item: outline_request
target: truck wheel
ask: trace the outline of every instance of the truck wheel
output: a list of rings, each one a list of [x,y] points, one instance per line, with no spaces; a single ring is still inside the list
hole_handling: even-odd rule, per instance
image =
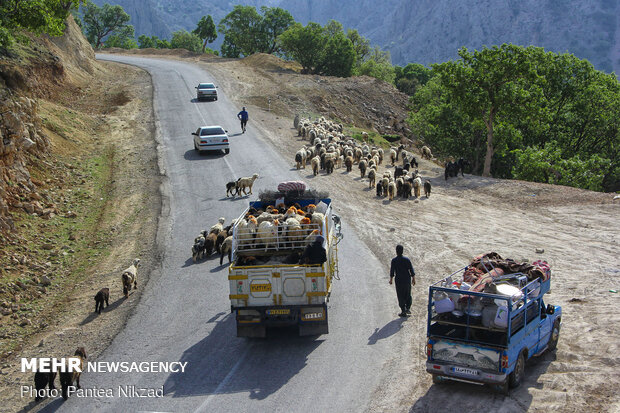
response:
[[[509,380],[510,387],[515,388],[519,386],[523,380],[525,368],[525,357],[523,352],[521,352],[516,362],[515,367],[512,373],[510,373]]]
[[[559,338],[560,330],[560,320],[556,319],[554,322],[551,333],[551,336],[549,340],[548,347],[548,351],[552,351],[556,349]]]

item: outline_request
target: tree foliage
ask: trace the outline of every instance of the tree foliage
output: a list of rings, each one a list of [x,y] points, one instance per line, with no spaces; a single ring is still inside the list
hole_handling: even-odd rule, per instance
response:
[[[118,34],[126,32],[130,17],[120,5],[111,5],[106,3],[101,8],[89,1],[85,1],[84,8],[83,22],[87,38],[91,44],[95,49],[99,49],[103,45],[103,40],[106,36]]]
[[[170,48],[175,49],[182,48],[193,52],[200,53],[202,50],[202,40],[196,34],[188,32],[184,30],[172,32],[172,37],[170,41]]]
[[[389,52],[380,50],[380,48],[376,47],[367,53],[365,58],[355,67],[354,74],[357,75],[367,75],[393,84],[395,80],[395,73],[394,66],[392,66]]]
[[[217,37],[217,33],[215,25],[211,15],[203,16],[192,33],[196,34],[203,42],[202,49],[203,54],[206,48],[207,43],[212,43]]]
[[[620,84],[615,77],[595,70],[591,64],[572,55],[546,52],[541,48],[505,45],[472,53],[463,53],[461,61],[434,65],[426,84],[419,87],[411,100],[410,124],[415,135],[433,148],[434,153],[449,157],[465,157],[472,161],[475,173],[487,172],[497,177],[514,178],[574,186],[596,190],[615,191],[620,190]],[[492,144],[489,149],[489,132],[492,132]]]
[[[138,47],[137,43],[134,36],[135,35],[133,26],[130,25],[123,27],[123,29],[115,31],[114,34],[110,35],[105,39],[104,46],[105,48],[116,47],[127,49],[133,49]]]
[[[303,73],[320,74],[346,77],[351,75],[356,59],[356,54],[353,43],[345,34],[340,23],[331,20],[323,28],[317,23],[311,22],[304,26],[296,23],[280,36],[279,39],[283,52],[302,65]]]
[[[26,30],[37,34],[46,33],[53,36],[62,36],[65,26],[65,21],[71,10],[78,7],[80,0],[0,0],[0,47],[8,47],[14,40],[14,35],[17,30]]]
[[[222,19],[218,26],[218,30],[225,36],[222,48],[222,56],[229,57],[249,56],[254,53],[275,53],[279,51],[278,36],[291,26],[294,20],[288,11],[278,8],[261,7],[262,15],[258,13],[255,7],[249,6],[236,5],[231,12]]]

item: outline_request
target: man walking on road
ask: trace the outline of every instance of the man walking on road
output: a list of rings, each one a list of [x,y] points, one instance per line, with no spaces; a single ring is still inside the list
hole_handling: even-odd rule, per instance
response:
[[[238,119],[240,119],[241,123],[242,134],[243,133],[245,133],[246,129],[246,125],[248,121],[249,117],[248,112],[247,112],[245,107],[243,107],[241,112],[238,113]]]
[[[405,317],[411,314],[410,308],[412,304],[411,287],[415,285],[415,273],[409,258],[403,256],[403,245],[397,245],[396,250],[397,256],[391,260],[390,279],[388,284],[392,285],[394,277],[396,280],[396,288],[398,303],[401,309],[400,317]]]

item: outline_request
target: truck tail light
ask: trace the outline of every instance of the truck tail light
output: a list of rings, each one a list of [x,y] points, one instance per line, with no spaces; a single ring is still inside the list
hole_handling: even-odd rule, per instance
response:
[[[501,367],[504,368],[508,368],[509,363],[508,362],[508,357],[507,355],[503,355],[501,361]]]
[[[433,345],[430,343],[428,343],[427,346],[427,357],[429,357],[429,359],[432,355],[432,351]]]

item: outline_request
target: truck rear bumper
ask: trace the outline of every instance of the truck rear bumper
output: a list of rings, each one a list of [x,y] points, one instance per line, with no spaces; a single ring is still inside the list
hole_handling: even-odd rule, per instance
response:
[[[299,325],[299,335],[315,335],[328,333],[328,326],[327,307],[325,303],[321,305],[291,306],[265,307],[232,307],[231,311],[236,312],[237,328],[238,337],[264,337],[266,327],[282,327]],[[255,332],[260,330],[260,334]]]
[[[426,371],[432,374],[441,376],[447,379],[467,382],[477,384],[500,384],[505,382],[507,376],[505,373],[495,372],[489,372],[484,370],[472,368],[463,368],[453,365],[434,361],[434,362],[426,362]],[[467,371],[461,372],[458,371],[459,369]]]

